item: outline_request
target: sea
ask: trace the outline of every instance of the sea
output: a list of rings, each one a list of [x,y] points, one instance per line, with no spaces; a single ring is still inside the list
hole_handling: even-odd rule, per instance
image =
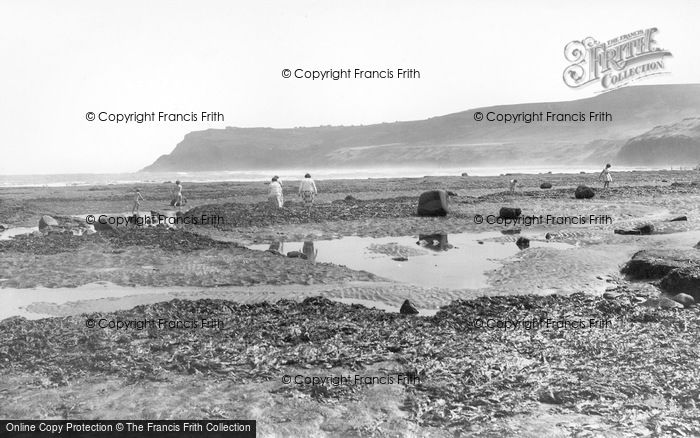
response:
[[[56,174],[16,175],[0,175],[0,187],[55,187],[97,185],[112,185],[173,182],[179,180],[190,183],[237,181],[243,182],[268,181],[277,174],[282,180],[299,180],[308,172],[316,180],[389,178],[411,178],[429,176],[459,176],[466,172],[469,176],[496,176],[508,174],[528,174],[598,172],[602,171],[602,167],[584,166],[562,166],[516,167],[512,166],[492,167],[461,167],[457,168],[441,167],[392,167],[349,169],[274,169],[241,171],[189,172],[172,172],[90,173]],[[614,167],[614,171],[628,171],[663,170],[663,168],[641,167]],[[691,170],[691,168],[676,168],[665,170]]]

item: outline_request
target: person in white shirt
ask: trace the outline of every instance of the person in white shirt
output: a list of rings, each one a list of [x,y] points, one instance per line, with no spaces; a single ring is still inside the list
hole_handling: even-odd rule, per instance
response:
[[[283,191],[281,182],[278,176],[274,176],[269,186],[269,191],[268,198],[271,205],[277,208],[282,208],[284,203],[283,198]]]
[[[599,179],[603,179],[604,181],[604,189],[607,189],[612,181],[612,177],[610,171],[611,164],[608,163],[599,176]]]
[[[313,203],[315,196],[318,192],[314,181],[308,173],[307,173],[304,178],[301,182],[299,188],[299,195],[302,199],[307,207],[311,207]]]

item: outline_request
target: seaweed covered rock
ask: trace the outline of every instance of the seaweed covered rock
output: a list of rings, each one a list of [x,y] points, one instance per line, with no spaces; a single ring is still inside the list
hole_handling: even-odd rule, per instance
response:
[[[621,273],[627,276],[631,280],[658,280],[669,274],[672,270],[700,264],[700,255],[693,251],[665,250],[641,250],[634,254],[630,260],[621,268]]]
[[[580,185],[576,188],[575,193],[575,198],[578,199],[587,199],[592,198],[596,195],[593,189],[587,186],[583,185]]]
[[[442,190],[431,190],[433,191],[428,191],[421,194],[418,201],[418,207],[417,212],[418,216],[445,216],[449,213],[448,199],[448,195],[446,191]]]
[[[540,189],[550,189],[552,188],[552,184],[548,182],[544,182],[540,184]]]
[[[653,234],[655,229],[653,224],[644,224],[631,229],[615,229],[614,232],[615,234],[626,235],[649,235]]]

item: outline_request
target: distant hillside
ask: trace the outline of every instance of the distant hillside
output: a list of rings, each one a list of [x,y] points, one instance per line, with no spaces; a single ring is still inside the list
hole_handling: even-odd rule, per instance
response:
[[[620,164],[638,165],[642,164],[653,165],[697,165],[700,161],[700,118],[687,118],[677,123],[666,125],[658,126],[643,134],[630,139],[623,147],[618,154],[618,160]]]
[[[614,159],[627,140],[659,125],[673,123],[688,117],[700,117],[700,85],[656,85],[627,87],[590,98],[573,101],[508,105],[474,109],[424,120],[359,126],[335,126],[287,129],[257,128],[237,128],[213,129],[188,133],[170,154],[162,156],[142,171],[212,171],[304,167],[346,167],[420,165],[432,166],[439,165],[464,166],[519,164],[572,164],[598,162]],[[474,120],[475,111],[506,113],[534,112],[585,113],[604,111],[613,114],[613,123],[587,123],[565,122],[507,124]]]

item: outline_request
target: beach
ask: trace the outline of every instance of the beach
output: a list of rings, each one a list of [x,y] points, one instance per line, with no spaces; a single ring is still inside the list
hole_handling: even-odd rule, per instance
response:
[[[615,171],[611,187],[604,191],[596,173],[557,173],[317,180],[319,194],[310,210],[297,197],[298,180],[283,181],[285,208],[270,207],[265,182],[182,182],[187,204],[179,209],[168,206],[174,182],[54,187],[0,187],[0,222],[6,229],[0,237],[0,293],[6,305],[0,314],[0,415],[7,418],[101,418],[105,416],[138,419],[199,418],[257,418],[261,436],[502,436],[539,436],[545,428],[554,436],[632,436],[636,434],[700,434],[697,361],[700,318],[697,307],[643,305],[668,295],[653,278],[642,280],[623,275],[620,269],[639,251],[693,252],[700,241],[700,171]],[[144,197],[139,212],[172,218],[173,226],[126,226],[94,233],[87,218],[129,216],[136,186]],[[418,196],[431,189],[449,193],[450,212],[444,217],[417,217]],[[109,327],[109,321],[162,321],[199,321],[199,327],[183,329],[148,322],[141,328]],[[500,321],[554,321],[546,326],[498,326]],[[520,219],[508,222],[499,215],[501,207],[521,208]],[[573,193],[582,183],[595,189],[593,198],[577,199]],[[43,232],[36,227],[44,214],[56,219],[59,225]],[[397,312],[406,299],[421,312],[411,317]],[[309,375],[341,379],[305,384]],[[493,327],[476,327],[473,320],[492,321]],[[558,321],[584,321],[583,326],[558,325]],[[515,193],[507,190],[511,179],[519,180]],[[440,244],[432,245],[429,236],[443,236]],[[651,226],[652,232],[633,234],[643,226]]]

